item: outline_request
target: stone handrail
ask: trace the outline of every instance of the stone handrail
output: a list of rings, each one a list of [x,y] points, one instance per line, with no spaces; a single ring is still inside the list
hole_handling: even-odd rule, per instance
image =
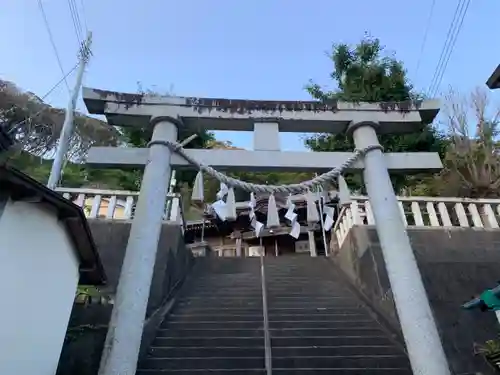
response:
[[[83,188],[72,188],[58,187],[55,190],[74,203],[83,208],[86,218],[102,218],[116,220],[129,220],[133,218],[136,203],[139,195],[139,191],[110,190]],[[179,194],[174,193],[169,195],[167,199],[164,220],[177,222],[184,227],[185,221],[184,222],[182,200]]]
[[[398,201],[404,222],[406,226],[417,227],[442,227],[446,228],[453,227],[491,228],[492,229],[499,228],[500,218],[500,199],[477,199],[445,197],[425,197],[415,196],[413,197],[398,197]],[[333,230],[338,242],[338,246],[342,245],[351,227],[355,225],[375,225],[375,220],[367,197],[356,196],[351,198],[351,203],[341,209]]]

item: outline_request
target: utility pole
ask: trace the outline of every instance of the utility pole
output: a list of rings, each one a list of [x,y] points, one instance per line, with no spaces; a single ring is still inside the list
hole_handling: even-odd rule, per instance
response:
[[[61,176],[64,159],[67,153],[69,146],[69,142],[73,133],[74,127],[74,113],[82,82],[84,71],[91,54],[92,33],[89,32],[79,51],[79,65],[76,82],[66,111],[64,123],[60,134],[59,141],[48,182],[47,187],[53,190],[56,188]]]

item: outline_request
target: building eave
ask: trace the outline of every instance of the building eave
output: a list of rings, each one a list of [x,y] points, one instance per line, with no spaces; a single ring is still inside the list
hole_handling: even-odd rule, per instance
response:
[[[105,284],[106,278],[103,266],[84,213],[80,207],[65,198],[61,195],[16,169],[5,165],[0,165],[0,190],[4,191],[12,200],[23,200],[46,205],[54,209],[60,221],[62,221],[78,255],[80,265],[79,269],[80,277],[80,284],[89,285],[100,285]]]
[[[486,82],[486,85],[492,90],[500,88],[500,64],[499,64],[491,75]]]

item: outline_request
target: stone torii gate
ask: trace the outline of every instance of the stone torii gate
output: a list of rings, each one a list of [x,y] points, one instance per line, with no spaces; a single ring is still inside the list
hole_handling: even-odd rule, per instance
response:
[[[148,148],[91,148],[87,163],[111,167],[145,167],[141,190],[130,234],[100,371],[100,375],[134,375],[138,356],[147,303],[171,170],[192,167],[182,156],[172,153],[168,143],[177,141],[178,128],[187,127],[193,129],[254,131],[254,150],[184,150],[191,158],[219,170],[290,171],[306,171],[325,172],[343,163],[354,153],[336,152],[280,152],[279,132],[303,132],[350,133],[358,149],[367,149],[371,146],[379,146],[377,134],[417,132],[434,119],[439,110],[439,103],[435,101],[372,104],[362,103],[295,101],[258,101],[202,98],[164,97],[120,93],[88,88],[83,88],[84,100],[90,113],[106,115],[109,124],[117,126],[150,126],[154,131]],[[389,176],[388,170],[405,173],[439,170],[442,165],[437,153],[384,153],[379,149],[371,149],[363,158],[349,167],[349,171],[362,170],[397,310],[413,371],[420,375],[446,375],[450,373],[426,294]]]

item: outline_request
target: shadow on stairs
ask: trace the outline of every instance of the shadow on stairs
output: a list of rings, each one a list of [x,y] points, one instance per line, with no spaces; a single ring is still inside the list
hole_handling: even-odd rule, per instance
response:
[[[284,256],[275,258],[265,258],[265,263],[273,374],[320,374],[351,375],[412,374],[408,359],[402,346],[395,342],[341,277],[335,274],[336,269],[327,259],[296,256]],[[260,263],[259,258],[198,258],[197,271],[181,290],[172,313],[163,322],[147,355],[139,364],[137,374],[142,375],[220,374],[235,375],[265,374],[265,350]]]

